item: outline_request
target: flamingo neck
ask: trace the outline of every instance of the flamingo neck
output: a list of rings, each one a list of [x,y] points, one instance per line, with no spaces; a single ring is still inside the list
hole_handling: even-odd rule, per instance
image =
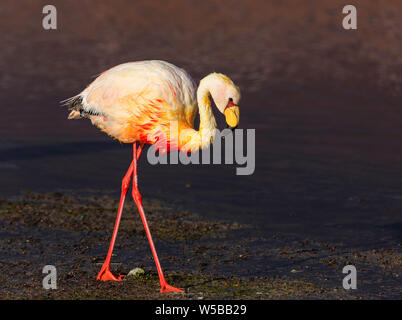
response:
[[[213,82],[211,75],[205,77],[201,80],[200,84],[197,90],[197,101],[199,110],[200,120],[199,131],[192,130],[186,134],[186,149],[193,151],[206,148],[214,141],[216,127],[217,127],[215,118],[212,111],[210,97],[210,89]]]
[[[208,144],[213,142],[216,127],[217,127],[214,115],[213,115],[210,98],[210,91],[211,79],[209,75],[203,79],[201,81],[197,91],[197,102],[199,107],[200,121],[199,132],[201,137],[207,141],[204,142]]]

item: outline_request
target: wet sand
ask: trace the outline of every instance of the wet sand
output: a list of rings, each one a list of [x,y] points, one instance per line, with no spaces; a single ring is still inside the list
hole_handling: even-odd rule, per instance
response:
[[[97,10],[92,9],[93,1],[56,4],[59,14],[59,30],[46,33],[38,22],[42,5],[25,1],[24,11],[12,2],[2,5],[0,25],[5,32],[1,34],[0,69],[0,137],[0,267],[2,272],[0,298],[112,298],[179,298],[245,298],[401,299],[402,182],[402,113],[400,108],[401,86],[401,4],[390,0],[385,7],[380,1],[358,2],[359,25],[357,32],[347,32],[340,28],[342,2],[265,1],[249,3],[234,0],[233,11],[215,2],[190,3],[176,0],[162,6],[141,1],[133,5],[126,1],[115,1],[112,9],[106,1],[97,1]],[[206,166],[197,165],[151,166],[143,157],[140,162],[140,186],[162,264],[174,285],[186,288],[185,295],[162,296],[157,291],[157,276],[139,218],[130,200],[125,211],[114,257],[116,271],[126,272],[139,265],[146,271],[144,277],[117,284],[95,282],[95,277],[106,252],[113,226],[121,179],[130,162],[131,147],[111,140],[86,121],[66,121],[67,113],[57,102],[81,91],[93,76],[121,62],[153,58],[164,59],[185,68],[198,80],[210,71],[227,72],[242,89],[241,128],[256,128],[256,172],[250,176],[235,176],[235,166],[222,165]],[[42,289],[42,266],[53,263],[59,268],[59,290],[49,292]],[[348,292],[342,288],[342,267],[347,264],[356,265],[358,272],[358,290]],[[220,128],[224,127],[222,116],[216,115]]]

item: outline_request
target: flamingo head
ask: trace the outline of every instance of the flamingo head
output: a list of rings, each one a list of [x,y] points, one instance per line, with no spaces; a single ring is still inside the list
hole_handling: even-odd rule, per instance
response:
[[[241,96],[239,87],[236,86],[230,78],[223,74],[213,73],[214,77],[212,85],[210,87],[210,92],[215,104],[221,113],[225,115],[226,122],[228,126],[233,130],[238,126],[239,120],[239,103]]]

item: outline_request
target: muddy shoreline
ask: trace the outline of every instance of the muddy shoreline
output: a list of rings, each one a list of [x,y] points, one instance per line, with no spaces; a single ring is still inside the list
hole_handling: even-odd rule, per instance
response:
[[[311,239],[297,239],[278,234],[269,239],[254,235],[255,227],[235,222],[210,221],[195,214],[156,199],[144,200],[150,225],[168,281],[185,289],[185,294],[159,294],[158,289],[158,278],[141,223],[133,204],[127,204],[112,261],[112,270],[117,273],[126,274],[135,267],[143,268],[144,274],[134,277],[129,277],[121,283],[103,283],[94,279],[104,260],[114,221],[117,199],[109,196],[80,198],[58,193],[37,194],[28,192],[18,201],[0,201],[0,257],[0,271],[8,276],[1,279],[0,298],[5,299],[385,299],[400,298],[401,289],[400,280],[402,256],[398,248],[391,247],[368,250],[361,248],[349,248],[339,243],[322,242]],[[342,288],[342,267],[353,263],[359,270],[358,291],[347,291]],[[55,265],[58,270],[58,290],[48,290],[42,288],[42,267],[48,264]]]

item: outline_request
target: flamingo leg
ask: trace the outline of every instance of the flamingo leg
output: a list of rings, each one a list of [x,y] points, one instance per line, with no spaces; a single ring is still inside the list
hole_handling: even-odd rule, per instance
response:
[[[110,270],[110,264],[112,256],[114,246],[121,218],[125,199],[129,186],[129,185],[133,171],[134,166],[134,162],[133,160],[130,166],[122,181],[121,196],[117,216],[112,237],[107,256],[103,265],[97,277],[97,280],[106,281],[110,280],[117,281],[121,281],[124,276],[122,275],[115,277]],[[138,158],[141,153],[142,149],[142,145],[139,149]]]
[[[144,211],[142,204],[142,198],[140,194],[138,189],[137,168],[137,161],[139,157],[138,152],[136,149],[136,145],[134,142],[133,151],[133,182],[132,195],[139,211],[146,233],[151,249],[155,262],[159,277],[160,281],[161,288],[160,292],[164,293],[169,292],[183,292],[183,289],[173,287],[168,284],[165,279],[158,257],[152,238],[151,234]]]

